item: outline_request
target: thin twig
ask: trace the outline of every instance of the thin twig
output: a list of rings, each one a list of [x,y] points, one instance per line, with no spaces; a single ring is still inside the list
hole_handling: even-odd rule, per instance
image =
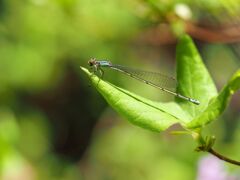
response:
[[[230,163],[236,165],[240,166],[240,162],[235,160],[230,159],[218,153],[211,148],[208,150],[208,152],[222,160]]]

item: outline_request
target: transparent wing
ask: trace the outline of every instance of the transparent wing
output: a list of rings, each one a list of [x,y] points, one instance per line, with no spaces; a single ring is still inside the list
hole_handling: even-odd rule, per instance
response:
[[[120,65],[113,65],[109,66],[116,70],[119,70],[126,73],[127,75],[131,74],[133,76],[137,77],[141,79],[152,83],[160,87],[171,88],[176,88],[177,82],[175,79],[175,78],[164,75],[160,73],[154,72],[150,72],[136,69],[122,66]]]

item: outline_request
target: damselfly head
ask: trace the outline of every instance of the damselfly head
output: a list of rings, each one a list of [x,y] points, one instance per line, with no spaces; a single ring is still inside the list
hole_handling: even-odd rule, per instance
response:
[[[91,58],[88,62],[89,65],[92,66],[96,64],[96,59],[95,58]]]

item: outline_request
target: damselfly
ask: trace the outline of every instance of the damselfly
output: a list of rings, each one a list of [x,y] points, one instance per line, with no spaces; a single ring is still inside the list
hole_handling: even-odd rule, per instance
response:
[[[170,87],[175,86],[173,85],[177,83],[175,79],[159,73],[153,72],[144,71],[127,67],[119,65],[115,65],[110,62],[111,61],[101,60],[97,60],[93,58],[87,62],[92,68],[93,66],[94,73],[99,72],[102,78],[104,72],[102,68],[110,68],[114,70],[118,71],[131,77],[161,90],[177,97],[188,101],[193,103],[197,105],[201,104],[198,100],[182,95],[171,90],[170,91]]]

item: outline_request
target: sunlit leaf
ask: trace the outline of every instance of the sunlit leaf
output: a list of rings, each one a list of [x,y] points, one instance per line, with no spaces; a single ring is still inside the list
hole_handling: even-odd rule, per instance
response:
[[[139,96],[116,86],[104,81],[84,68],[81,69],[85,71],[90,78],[93,84],[106,100],[118,113],[122,115],[132,123],[138,126],[155,131],[165,130],[172,125],[177,123],[181,124],[184,128],[191,129],[200,128],[214,120],[221,114],[226,107],[232,94],[240,88],[240,71],[237,72],[218,95],[215,85],[198,52],[193,42],[189,36],[185,35],[180,38],[180,39],[177,49],[177,79],[178,81],[177,92],[184,96],[193,98],[200,101],[200,105],[197,105],[185,100],[176,97],[176,102],[164,103],[155,102]]]
[[[224,110],[228,104],[232,95],[238,90],[240,89],[240,70],[238,70],[233,76],[227,84],[221,91],[218,96],[212,99],[209,104],[206,110],[198,117],[192,121],[187,125],[189,129],[190,128],[195,128],[200,127],[210,122],[218,117]]]
[[[215,97],[217,95],[217,91],[212,79],[208,71],[203,63],[201,58],[194,44],[189,36],[185,35],[181,37],[177,47],[176,57],[177,61],[177,77],[178,83],[177,92],[200,101],[200,105],[198,106],[181,99],[177,98],[176,99],[179,103],[183,109],[189,112],[193,118],[199,115],[199,113],[203,111],[207,106],[211,98]]]
[[[170,126],[176,123],[181,123],[182,125],[189,121],[190,119],[189,115],[185,113],[175,102],[169,103],[160,103],[149,100],[127,91],[111,84],[100,79],[96,76],[92,74],[86,69],[82,67],[82,70],[86,72],[89,77],[90,77],[93,84],[106,100],[115,110],[127,119],[132,123],[141,127],[155,131],[159,131],[167,129]]]

